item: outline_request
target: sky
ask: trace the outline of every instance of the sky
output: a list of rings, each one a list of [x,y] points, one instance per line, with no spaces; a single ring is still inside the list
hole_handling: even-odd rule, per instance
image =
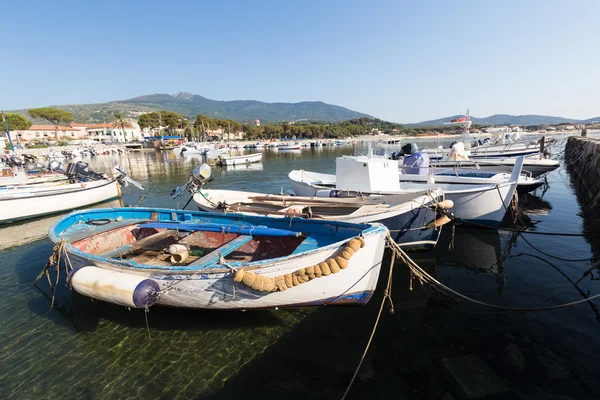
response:
[[[460,114],[469,109],[472,116],[483,117],[494,114],[536,114],[585,119],[600,116],[600,1],[511,0],[493,1],[356,1],[352,0],[202,1],[104,0],[72,1],[4,0],[0,9],[0,37],[2,53],[0,67],[0,108],[7,110],[62,104],[94,103],[125,99],[152,93],[192,92],[215,100],[258,100],[268,102],[320,101],[335,104],[395,122],[415,122]]]

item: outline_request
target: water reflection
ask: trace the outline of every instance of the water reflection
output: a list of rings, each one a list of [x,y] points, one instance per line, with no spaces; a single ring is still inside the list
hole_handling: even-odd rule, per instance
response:
[[[5,225],[0,225],[0,251],[11,247],[24,245],[47,237],[48,231],[52,225],[63,217],[69,213],[65,212],[57,215]],[[123,204],[121,199],[118,199],[89,206],[83,208],[98,208],[121,207]]]
[[[547,201],[540,196],[530,193],[528,193],[519,197],[519,205],[524,212],[529,215],[548,215],[552,209],[551,202]]]

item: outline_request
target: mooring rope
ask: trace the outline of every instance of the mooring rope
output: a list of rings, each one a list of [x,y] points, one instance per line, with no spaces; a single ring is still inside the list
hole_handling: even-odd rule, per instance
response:
[[[393,269],[396,257],[392,255],[389,271],[388,280],[382,301],[370,336],[361,358],[357,367],[342,397],[342,400],[344,400],[349,392],[353,384],[365,358],[372,342],[373,338],[378,326],[380,319],[386,300],[389,300],[390,304],[390,313],[393,314],[394,312],[394,308],[391,294],[392,288],[392,283]],[[388,233],[388,239],[390,238]]]
[[[475,299],[460,293],[452,289],[440,282],[424,270],[403,251],[401,247],[388,237],[388,245],[397,257],[401,259],[411,270],[412,273],[418,278],[421,283],[425,282],[441,290],[451,297],[458,298],[491,308],[520,312],[542,311],[563,308],[591,301],[597,298],[600,298],[599,294],[583,299],[561,304],[542,307],[530,308],[518,308],[493,304]]]

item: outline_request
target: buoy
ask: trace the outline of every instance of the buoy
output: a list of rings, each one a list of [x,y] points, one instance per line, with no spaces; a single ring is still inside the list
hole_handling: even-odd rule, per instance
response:
[[[331,273],[331,271],[327,262],[321,262],[319,265],[320,268],[323,276],[329,276]]]
[[[72,288],[80,294],[96,299],[132,308],[138,308],[149,307],[155,304],[160,294],[160,285],[154,280],[138,275],[119,272],[93,266],[86,266],[76,270],[72,273],[70,283]]]
[[[263,286],[264,286],[264,277],[261,275],[257,275],[255,280],[252,286],[251,287],[252,289],[257,291],[261,291]]]
[[[445,209],[449,209],[453,207],[454,205],[453,201],[448,199],[437,203],[438,206],[443,208]]]
[[[363,248],[365,246],[365,242],[363,238],[361,237],[357,237],[358,241],[359,239],[360,244],[360,248]]]
[[[347,267],[349,263],[348,259],[345,258],[340,256],[336,256],[335,259],[340,268],[343,269],[347,268]]]
[[[243,284],[248,287],[251,287],[253,284],[257,276],[250,272],[246,272],[243,277],[242,280]]]
[[[443,215],[442,216],[424,226],[424,229],[428,229],[445,225],[446,224],[452,220],[448,217],[449,216]]]
[[[318,278],[322,277],[322,271],[319,265],[314,265],[315,277]]]
[[[242,282],[245,272],[244,270],[238,270],[235,275],[234,278],[234,282],[240,283],[241,282]]]
[[[284,280],[287,287],[290,288],[294,286],[293,283],[292,275],[288,273],[284,275]]]
[[[331,258],[327,260],[327,263],[331,272],[334,274],[338,273],[341,270],[340,267],[337,262],[334,258]]]
[[[359,250],[361,247],[361,243],[357,238],[353,239],[348,242],[348,246],[351,250],[355,252]]]

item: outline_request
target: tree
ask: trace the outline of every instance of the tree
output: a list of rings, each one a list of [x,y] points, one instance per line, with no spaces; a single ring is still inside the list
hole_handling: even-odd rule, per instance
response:
[[[46,107],[44,108],[29,109],[28,114],[33,118],[40,118],[52,123],[55,127],[55,137],[58,141],[58,126],[61,122],[64,123],[69,123],[74,120],[73,113],[54,108]]]
[[[126,128],[132,128],[133,126],[126,118],[124,113],[122,112],[116,112],[112,115],[115,119],[111,124],[112,128],[120,129],[123,133],[125,142],[127,142],[127,134],[125,131]]]
[[[150,112],[152,113],[148,113],[142,114],[139,118],[138,123],[141,129],[145,129],[147,128],[151,129],[155,129],[159,127],[159,113],[157,112]]]
[[[26,130],[30,128],[33,123],[27,119],[23,116],[19,114],[8,113],[4,115],[7,123],[8,123],[8,127],[10,131],[17,130]],[[0,127],[0,131],[5,131],[6,127],[6,124],[2,124]]]

